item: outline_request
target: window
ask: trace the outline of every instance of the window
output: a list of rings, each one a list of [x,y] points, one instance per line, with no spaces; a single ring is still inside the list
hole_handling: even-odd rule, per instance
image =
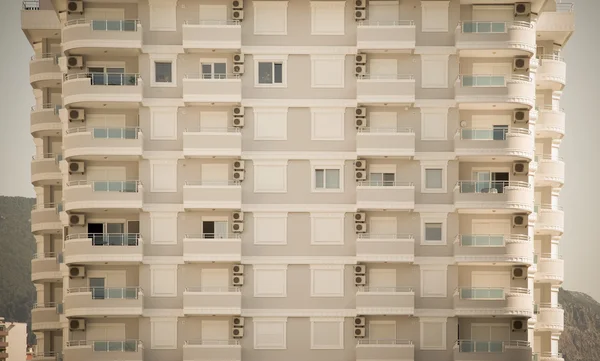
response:
[[[422,32],[448,32],[448,21],[449,16],[448,11],[449,5],[449,1],[421,1],[422,11]]]
[[[131,79],[133,75],[125,74],[125,67],[103,67],[95,66],[93,67],[88,67],[88,72],[91,79],[91,85],[133,85],[137,84],[137,80],[135,78]]]
[[[430,297],[443,298],[447,297],[447,265],[420,265],[421,287],[421,297]]]
[[[155,82],[160,83],[171,83],[172,81],[172,63],[168,62],[155,62]]]
[[[286,338],[287,318],[264,318],[254,317],[252,321],[254,329],[254,349],[286,349]]]
[[[447,140],[448,108],[421,108],[421,140]]]
[[[426,184],[425,188],[428,189],[441,189],[442,187],[442,178],[443,170],[441,169],[436,169],[430,168],[432,169],[425,169],[426,180]]]
[[[200,112],[200,132],[223,132],[227,130],[228,122],[228,112]]]
[[[447,226],[447,213],[421,213],[421,245],[445,245],[447,242],[446,230]]]
[[[288,213],[263,213],[253,212],[254,226],[254,244],[261,245],[283,245],[287,244],[287,221]]]
[[[257,265],[253,265],[254,279],[254,297],[287,297],[287,265]]]
[[[151,107],[150,110],[151,136],[151,140],[177,140],[178,136],[177,121],[178,116],[177,111],[177,107]]]
[[[178,243],[177,228],[177,213],[155,212],[150,213],[151,225],[151,243],[158,245],[173,245]]]
[[[163,160],[150,160],[151,174],[151,192],[177,192],[177,161]]]
[[[420,325],[420,348],[423,350],[446,350],[446,330],[447,318],[419,317]]]
[[[376,1],[370,0],[368,6],[368,15],[369,21],[374,22],[390,23],[399,19],[399,3],[396,1],[391,1],[387,0],[383,1]]]
[[[345,17],[345,1],[310,1],[311,11],[311,35],[344,35]]]
[[[374,340],[396,340],[396,321],[388,320],[373,320],[369,322],[368,327],[369,339]]]
[[[178,54],[150,54],[151,68],[151,87],[177,87],[177,75],[176,71]]]
[[[150,318],[151,326],[151,349],[177,349],[177,324],[178,326],[177,318],[164,318]]]
[[[201,23],[205,22],[210,25],[214,25],[218,24],[227,20],[227,5],[204,5],[200,4],[199,7],[199,19]]]
[[[447,165],[447,161],[422,161],[421,164],[422,171],[421,174],[421,193],[447,193],[447,178],[446,174]]]
[[[344,140],[344,134],[345,108],[311,108],[311,140]]]
[[[369,127],[371,133],[392,133],[397,131],[397,112],[369,112]]]
[[[344,297],[344,265],[310,265],[311,273],[311,297]]]
[[[442,232],[443,224],[441,223],[425,223],[425,242],[435,242],[439,243],[442,242]]]
[[[177,31],[177,1],[167,0],[155,1],[157,0],[150,0],[150,31]]]
[[[311,349],[344,349],[344,318],[332,318],[310,317],[311,327]]]
[[[385,237],[394,236],[397,234],[398,227],[397,226],[397,221],[396,217],[369,217],[369,227],[371,235],[376,235]]]
[[[150,265],[151,277],[151,297],[177,297],[177,265]]]
[[[202,222],[202,238],[207,239],[225,239],[229,237],[229,231],[228,222],[226,219],[222,220],[205,220],[203,217]]]
[[[255,87],[287,87],[287,55],[253,55],[254,64],[255,82]]]
[[[315,186],[316,190],[333,189],[340,189],[340,169],[315,169]]]
[[[345,55],[311,55],[311,86],[314,88],[344,88],[345,79]]]
[[[253,1],[254,11],[254,35],[287,35],[287,15],[288,1]]]
[[[274,161],[264,160],[265,161],[253,160],[254,186],[254,193],[283,193],[287,192],[287,161],[282,161],[276,160]]]
[[[254,140],[287,140],[287,120],[288,108],[254,108]]]
[[[311,221],[311,245],[343,245],[344,243],[345,213],[310,213]]]
[[[226,60],[217,60],[211,61],[201,60],[201,69],[202,79],[227,79],[227,67]]]
[[[421,69],[422,88],[448,88],[448,55],[427,55],[421,54],[421,60],[422,64]]]

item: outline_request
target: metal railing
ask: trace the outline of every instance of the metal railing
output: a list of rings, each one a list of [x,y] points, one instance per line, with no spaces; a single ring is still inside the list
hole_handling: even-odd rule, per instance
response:
[[[564,57],[563,59],[560,55],[554,54],[538,54],[540,55],[536,55],[537,59],[542,60],[552,60],[557,61],[564,62]]]
[[[362,239],[382,239],[391,240],[410,239],[414,239],[414,236],[411,234],[379,234],[363,233],[359,233],[358,235],[357,233],[357,238]]]
[[[80,180],[78,181],[73,181],[67,182],[67,187],[80,186],[90,186],[94,192],[114,192],[133,193],[137,193],[142,184],[141,181],[136,180],[124,181],[96,181]]]
[[[237,233],[202,233],[198,234],[185,234],[185,238],[190,239],[239,239],[241,238],[241,234]]]
[[[538,204],[534,205],[534,213],[538,213],[538,212],[543,210],[556,211],[563,211],[563,209],[562,207],[558,205],[546,204]]]
[[[186,287],[185,291],[187,292],[204,293],[239,293],[241,292],[241,288],[237,287],[231,287],[227,286],[221,287],[213,287],[209,286],[207,287],[199,286],[197,287]]]
[[[414,292],[414,289],[411,287],[390,287],[368,286],[362,286],[358,288],[359,293],[360,292],[371,293],[400,293],[407,292],[405,293]]]
[[[413,20],[392,20],[386,21],[366,20],[362,20],[358,22],[358,26],[370,26],[381,27],[402,26],[415,26],[415,24]]]
[[[236,79],[241,79],[240,74],[226,73],[192,73],[188,74],[185,74],[184,77],[185,79],[196,80],[213,80]]]
[[[460,352],[473,353],[497,353],[504,352],[506,347],[530,347],[530,343],[527,341],[519,341],[515,340],[511,341],[486,341],[464,340],[456,340],[456,346]]]
[[[414,186],[414,183],[410,182],[385,181],[359,181],[356,186],[367,187],[410,187]]]
[[[506,87],[508,81],[517,81],[532,82],[531,78],[527,75],[512,74],[502,75],[478,74],[463,74],[458,77],[461,87]]]
[[[241,132],[241,128],[237,127],[207,127],[198,126],[198,127],[191,128],[187,128],[183,131],[185,132],[192,133],[239,133]]]
[[[559,107],[560,106],[551,105],[551,104],[549,105],[545,105],[537,106],[536,105],[535,110],[540,111],[540,110],[553,111],[564,112],[564,109]]]
[[[57,63],[58,65],[58,60],[61,55],[56,53],[38,53],[31,56],[30,60],[31,60],[52,59],[56,65]]]
[[[55,308],[57,307],[57,303],[53,302],[48,302],[46,303],[36,303],[31,307],[34,309],[51,308]]]
[[[94,139],[138,139],[141,129],[138,127],[78,127],[74,128],[70,128],[66,130],[66,134],[87,133],[91,133]]]
[[[42,104],[31,106],[31,112],[37,111],[48,110],[53,109],[56,115],[62,107],[62,105],[49,103],[44,103]]]
[[[44,153],[45,154],[36,155],[32,156],[32,160],[35,161],[40,161],[48,159],[54,160],[57,163],[61,161],[63,159],[62,154]]]
[[[74,347],[91,346],[94,352],[137,352],[142,346],[142,340],[123,340],[119,341],[97,340],[81,340],[79,341],[67,341],[66,347]]]
[[[99,287],[78,287],[66,289],[68,294],[87,293],[91,293],[93,299],[138,299],[138,295],[143,291],[140,287],[111,287],[107,288]]]
[[[92,72],[84,73],[65,74],[65,81],[68,81],[78,79],[90,79],[90,84],[93,85],[120,86],[138,86],[140,78],[140,73],[114,73]]]
[[[56,209],[58,212],[58,210],[61,205],[61,203],[46,203],[42,204],[35,204],[32,206],[32,210],[49,209]]]
[[[531,135],[531,130],[523,128],[518,128],[508,127],[506,128],[495,128],[491,129],[477,128],[462,128],[458,129],[456,135],[459,139],[464,140],[506,140],[508,135],[514,135],[518,134],[525,135]]]
[[[238,20],[204,20],[194,21],[186,20],[185,22],[184,20],[184,25],[190,25],[211,26],[221,26],[228,25],[230,26],[239,25],[242,23]]]
[[[48,351],[44,352],[36,352],[33,356],[34,361],[37,357],[38,359],[45,358],[53,358],[56,360],[61,360],[61,353],[56,351]]]
[[[46,259],[57,258],[58,254],[58,252],[46,252],[42,253],[36,253],[33,255],[33,259]]]
[[[547,154],[544,154],[540,155],[535,155],[534,157],[534,161],[546,160],[555,161],[563,161],[563,158],[557,155]]]
[[[530,291],[526,288],[507,288],[507,289],[500,287],[458,287],[454,295],[458,295],[460,299],[477,300],[501,300],[505,299],[507,293],[514,294],[530,294]]]
[[[374,80],[415,80],[414,75],[404,74],[359,74],[357,79]]]
[[[574,10],[574,4],[572,3],[557,3],[556,6],[556,12],[573,12]]]
[[[459,28],[462,33],[476,33],[483,34],[506,33],[512,27],[521,27],[526,28],[533,29],[533,24],[529,22],[521,21],[506,22],[492,21],[460,21]]]
[[[548,303],[538,303],[540,304],[535,304],[538,310],[543,309],[563,309],[562,305],[557,303],[556,304]]]
[[[70,234],[66,236],[66,240],[83,239],[90,239],[93,246],[139,246],[140,234],[138,233],[79,233],[77,234]]]
[[[414,132],[415,131],[411,128],[395,128],[397,127],[389,128],[381,128],[365,127],[361,127],[357,129],[358,134],[359,133],[363,133],[380,134],[382,133],[387,134],[413,134]]]
[[[538,260],[545,260],[549,259],[556,260],[561,260],[562,258],[562,256],[558,254],[554,253],[538,253]]]
[[[40,7],[39,0],[24,0],[22,3],[22,9],[25,10],[40,10]]]
[[[64,26],[67,27],[76,25],[89,24],[93,31],[115,31],[130,32],[134,32],[138,30],[138,26],[141,24],[140,20],[135,19],[127,20],[96,20],[76,19],[65,22]]]
[[[386,339],[358,339],[357,342],[358,345],[403,345],[410,346],[414,343],[410,340],[387,339]]]
[[[458,181],[455,190],[457,190],[461,193],[504,193],[506,187],[523,188],[529,189],[532,187],[527,182],[517,181]]]
[[[205,181],[199,180],[201,181],[185,181],[185,185],[190,186],[238,186],[242,183],[238,180],[234,180],[212,181]]]
[[[487,235],[483,234],[479,234],[475,235],[458,235],[454,241],[461,246],[470,247],[503,247],[507,243],[531,241],[530,237],[526,235],[510,234],[512,235],[492,234]]]
[[[185,340],[183,345],[192,346],[200,345],[221,346],[236,345],[240,345],[240,341],[238,339],[216,340],[202,339],[198,339],[196,340]]]

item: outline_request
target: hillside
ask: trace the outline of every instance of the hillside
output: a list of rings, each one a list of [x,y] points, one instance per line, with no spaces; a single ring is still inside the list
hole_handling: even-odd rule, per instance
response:
[[[560,343],[560,348],[565,361],[589,361],[600,360],[600,304],[590,296],[580,292],[567,291],[561,289],[559,293],[559,302],[565,310],[565,330],[561,336]]]

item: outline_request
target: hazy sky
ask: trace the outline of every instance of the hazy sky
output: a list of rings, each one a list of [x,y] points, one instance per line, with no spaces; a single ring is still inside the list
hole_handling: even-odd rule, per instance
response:
[[[600,205],[600,186],[595,185],[595,179],[600,179],[600,118],[594,105],[600,105],[600,23],[598,19],[600,0],[574,0],[576,15],[576,30],[563,53],[568,65],[568,84],[561,100],[567,114],[567,134],[561,146],[560,153],[567,163],[565,188],[561,191],[561,202],[566,212],[566,230],[561,242],[561,253],[566,261],[564,288],[585,292],[600,300],[600,236],[587,225],[598,222],[600,226],[600,213],[596,207]],[[0,43],[2,50],[0,73],[0,195],[35,197],[30,181],[30,160],[35,150],[29,131],[29,118],[30,106],[34,104],[33,94],[28,82],[29,71],[28,62],[33,52],[20,28],[21,0],[0,0]]]

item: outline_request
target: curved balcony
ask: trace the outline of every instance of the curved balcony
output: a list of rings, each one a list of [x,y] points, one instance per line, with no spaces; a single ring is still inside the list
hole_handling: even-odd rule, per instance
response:
[[[81,360],[98,361],[103,360],[138,361],[143,361],[143,345],[141,340],[82,340],[80,341],[66,341],[66,347],[63,351],[64,358],[67,360]]]
[[[228,128],[206,128],[186,129],[183,133],[183,151],[184,157],[241,157],[242,149],[242,143],[241,128],[237,127],[230,127]]]
[[[241,24],[240,20],[205,20],[193,23],[189,21],[185,21],[182,26],[183,48],[188,52],[208,52],[217,50],[224,51],[238,52],[241,48],[241,39],[242,35]]]
[[[500,263],[533,265],[533,243],[530,238],[526,235],[513,234],[509,235],[479,235],[458,235],[454,242],[454,256],[457,263],[462,264],[479,264],[486,265]]]
[[[60,87],[61,85],[63,75],[58,64],[58,54],[52,54],[44,53],[32,56],[29,64],[30,72],[30,84],[35,89],[39,89],[55,87]]]
[[[414,360],[414,345],[411,340],[389,339],[366,339],[357,339],[356,348],[356,360],[403,360],[410,361]]]
[[[357,314],[362,315],[414,315],[414,303],[415,295],[414,290],[410,287],[360,287],[356,294],[356,304]]]
[[[56,38],[60,34],[61,24],[57,15],[57,13],[50,2],[42,1],[40,5],[40,1],[24,0],[20,16],[21,18],[21,27],[30,44],[33,44],[41,42],[46,38]]]
[[[103,288],[80,287],[78,288],[68,288],[64,301],[64,311],[66,317],[91,317],[114,316],[141,316],[143,307],[143,293],[141,287],[125,287]]]
[[[38,303],[34,305],[32,311],[31,310],[32,323],[31,327],[34,332],[38,331],[42,331],[57,330],[62,329],[62,326],[60,320],[59,306],[63,306],[55,303]]]
[[[358,77],[357,82],[357,100],[359,104],[367,105],[368,104],[374,105],[381,104],[394,105],[415,103],[415,79],[413,75],[391,74],[386,75],[364,74]]]
[[[70,211],[89,212],[100,209],[110,209],[114,211],[121,212],[129,210],[138,210],[142,208],[143,198],[143,188],[141,182],[136,180],[118,181],[84,181],[74,181],[68,182],[63,192],[64,206],[64,211]]]
[[[119,55],[136,55],[141,51],[142,45],[142,23],[138,20],[96,20],[74,19],[66,22],[62,30],[62,49],[66,54],[87,55],[98,55],[108,52],[114,56]]]
[[[535,106],[535,85],[530,77],[525,75],[474,75],[465,75],[458,76],[455,85],[455,99],[458,104],[460,109],[473,109],[477,110],[531,108]]]
[[[454,203],[456,208],[459,213],[489,213],[498,211],[498,213],[506,213],[523,212],[530,213],[534,210],[533,203],[533,188],[527,182],[511,181],[459,181],[454,189]]]
[[[465,288],[459,287],[454,294],[454,308],[457,316],[515,316],[532,317],[534,309],[533,304],[533,297],[530,291],[526,288],[511,288],[507,289],[501,288]]]
[[[31,168],[31,181],[34,186],[57,185],[61,185],[62,181],[62,174],[59,167],[59,163],[62,159],[62,155],[52,154],[44,154],[32,157]]]
[[[413,130],[409,128],[391,128],[381,129],[366,127],[362,127],[357,130],[356,147],[357,157],[413,157],[415,154],[415,134]]]
[[[560,109],[555,108],[551,106],[545,106],[538,109],[538,117],[535,129],[537,137],[543,138],[562,139],[565,134],[565,113]]]
[[[564,328],[564,310],[560,304],[538,304],[537,307],[538,314],[537,315],[537,320],[535,326],[535,331],[563,332]]]
[[[540,352],[542,353],[538,353],[534,354],[534,361],[564,361],[563,355],[561,353],[545,352]],[[537,355],[537,359],[535,358]]]
[[[461,21],[458,25],[455,32],[455,45],[461,57],[471,57],[475,55],[493,57],[497,56],[506,57],[512,57],[521,55],[528,56],[532,56],[536,50],[536,31],[533,23],[522,21],[503,22],[493,21]]]
[[[412,210],[415,206],[415,188],[413,183],[409,182],[379,181],[359,181],[356,188],[357,208],[363,210]]]
[[[75,73],[66,75],[62,86],[63,102],[63,106],[68,106],[82,108],[131,108],[138,107],[142,99],[142,82],[138,73]]]
[[[464,340],[458,340],[454,346],[454,361],[471,361],[484,359],[487,361],[503,361],[507,360],[516,361],[532,361],[532,350],[528,341],[486,341]]]
[[[549,283],[555,285],[559,285],[563,283],[564,279],[564,260],[560,257],[556,255],[550,254],[542,254],[537,256],[537,271],[534,278],[535,282],[545,283]]]
[[[489,158],[494,158],[507,161],[520,160],[532,160],[534,155],[533,143],[533,135],[529,129],[512,127],[505,129],[485,129],[463,128],[456,131],[454,143],[456,156],[463,160],[469,160],[473,161],[486,160]]]
[[[562,159],[562,158],[551,155],[536,155],[536,160],[538,167],[535,176],[535,186],[547,186],[555,188],[564,186],[565,177],[565,164]]]
[[[185,340],[183,346],[183,360],[201,360],[205,359],[206,355],[211,355],[210,359],[215,360],[241,361],[242,357],[242,348],[239,339],[213,340],[206,340],[201,339],[197,340]]]
[[[547,41],[551,41],[555,44],[560,44],[565,45],[575,29],[574,8],[574,4],[561,2],[562,3],[557,3],[555,9],[550,8],[540,13],[536,26],[537,30],[538,40]]]
[[[143,243],[139,233],[110,233],[106,234],[90,233],[84,233],[82,234],[71,234],[67,235],[64,245],[64,263],[69,264],[87,264],[96,263],[103,264],[106,262],[115,262],[120,264],[127,263],[141,263],[143,258]]]
[[[543,54],[538,56],[540,63],[537,71],[536,82],[537,89],[548,89],[554,91],[562,90],[566,84],[566,63],[562,57],[552,54]]]
[[[560,206],[545,204],[535,206],[536,217],[535,228],[535,233],[539,235],[561,236],[564,232],[564,212]]]
[[[62,205],[58,203],[47,203],[45,204],[37,204],[32,207],[31,218],[31,231],[34,233],[39,233],[43,234],[50,233],[60,233],[62,226],[59,214],[62,209]]]
[[[415,49],[416,43],[416,27],[413,20],[377,21],[364,20],[357,23],[357,48],[359,52],[377,52],[384,50],[387,52],[405,52]]]
[[[30,133],[35,138],[39,138],[49,136],[57,136],[62,134],[62,126],[58,111],[61,109],[61,105],[53,104],[42,104],[40,105],[31,107],[30,122]]]
[[[241,102],[242,96],[242,82],[239,74],[186,74],[183,80],[183,99],[185,103],[200,104],[211,104],[213,103],[223,105],[237,104]]]
[[[31,274],[32,282],[55,282],[62,281],[62,274],[60,270],[60,255],[56,253],[44,253],[40,254],[35,254],[31,262]]]
[[[67,130],[63,138],[63,150],[65,159],[69,159],[74,157],[80,160],[91,160],[101,158],[108,156],[115,160],[132,160],[137,159],[142,155],[143,149],[143,135],[139,127],[134,127],[114,128],[110,127],[81,127],[77,128],[71,128]]]
[[[381,234],[359,233],[356,240],[356,254],[357,262],[396,262],[414,262],[415,251],[414,246],[415,242],[412,234]]]
[[[242,189],[240,181],[233,180],[219,182],[215,181],[210,182],[204,181],[186,181],[183,187],[183,201],[185,209],[225,209],[230,210],[241,209],[242,195]]]
[[[183,256],[184,262],[241,262],[241,235],[238,233],[226,234],[204,233],[202,234],[186,234],[183,241]]]
[[[242,293],[240,287],[187,287],[183,294],[183,300],[184,314],[189,315],[241,315]]]

